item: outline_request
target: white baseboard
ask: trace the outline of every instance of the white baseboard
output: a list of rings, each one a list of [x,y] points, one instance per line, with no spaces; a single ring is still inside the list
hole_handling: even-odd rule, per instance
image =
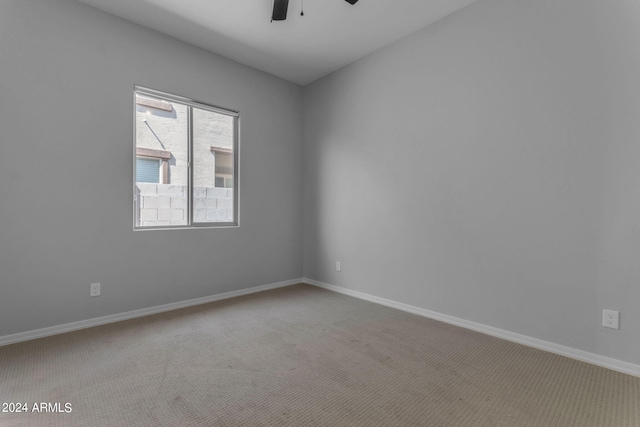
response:
[[[183,301],[79,321],[0,337],[0,346],[107,324],[207,303],[292,285],[300,283],[304,283],[371,302],[447,323],[546,351],[635,376],[640,377],[640,365],[630,363],[561,345],[448,315],[341,287],[324,283],[313,279],[301,278],[259,286]]]
[[[528,346],[617,371],[635,376],[640,377],[640,365],[630,363],[542,340],[467,320],[443,314],[426,309],[406,304],[341,287],[324,283],[305,277],[301,282],[360,299],[390,307],[414,314],[486,334]]]
[[[136,310],[79,321],[10,335],[0,336],[0,346],[73,331],[140,317],[207,303],[222,300],[301,283],[302,279],[299,278],[255,287],[222,293],[204,297]]]

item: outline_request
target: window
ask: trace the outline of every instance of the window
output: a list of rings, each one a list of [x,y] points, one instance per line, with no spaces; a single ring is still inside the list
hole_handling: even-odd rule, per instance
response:
[[[160,163],[159,159],[140,157],[136,157],[136,182],[156,183],[160,183]]]
[[[214,153],[215,159],[215,187],[233,188],[233,154],[232,150],[212,146],[210,150]]]
[[[168,184],[169,162],[171,157],[171,153],[167,151],[136,147],[136,182],[142,182],[159,183]]]
[[[134,138],[134,229],[143,229],[226,226],[238,226],[238,112],[211,106],[180,97],[136,86],[134,96],[135,133]]]

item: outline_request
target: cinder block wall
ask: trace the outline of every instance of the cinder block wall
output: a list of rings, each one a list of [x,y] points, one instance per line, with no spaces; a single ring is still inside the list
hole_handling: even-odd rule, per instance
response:
[[[139,225],[145,227],[179,225],[184,225],[187,218],[187,202],[188,192],[186,186],[165,184],[145,183],[136,183],[137,196],[140,201],[137,214],[140,221]],[[229,188],[205,187],[195,187],[194,192],[194,222],[233,222],[233,189]]]

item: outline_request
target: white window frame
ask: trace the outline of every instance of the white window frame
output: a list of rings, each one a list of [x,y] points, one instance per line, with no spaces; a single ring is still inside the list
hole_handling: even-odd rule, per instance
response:
[[[137,85],[135,84],[133,94],[133,211],[133,222],[134,230],[184,229],[201,228],[214,228],[239,227],[239,165],[239,149],[240,115],[238,111],[223,108],[207,104],[188,98]],[[181,104],[188,107],[188,135],[186,143],[188,147],[187,225],[147,226],[138,226],[137,209],[138,202],[136,194],[136,157],[142,157],[136,151],[137,146],[136,125],[136,95],[158,98],[168,102]],[[193,177],[193,122],[192,107],[233,117],[233,184],[233,220],[229,222],[194,222],[193,208],[194,204]],[[159,180],[162,184],[162,175]],[[160,173],[163,174],[162,167]]]

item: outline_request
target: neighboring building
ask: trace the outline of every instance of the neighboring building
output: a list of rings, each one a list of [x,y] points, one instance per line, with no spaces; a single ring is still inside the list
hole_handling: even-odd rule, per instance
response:
[[[188,137],[187,114],[187,106],[149,97],[136,95],[136,181],[178,185],[188,185],[188,154],[186,141]],[[194,184],[198,187],[218,187],[233,188],[233,118],[228,116],[204,110],[194,109],[193,128],[194,147],[193,160],[198,167],[194,168]]]

